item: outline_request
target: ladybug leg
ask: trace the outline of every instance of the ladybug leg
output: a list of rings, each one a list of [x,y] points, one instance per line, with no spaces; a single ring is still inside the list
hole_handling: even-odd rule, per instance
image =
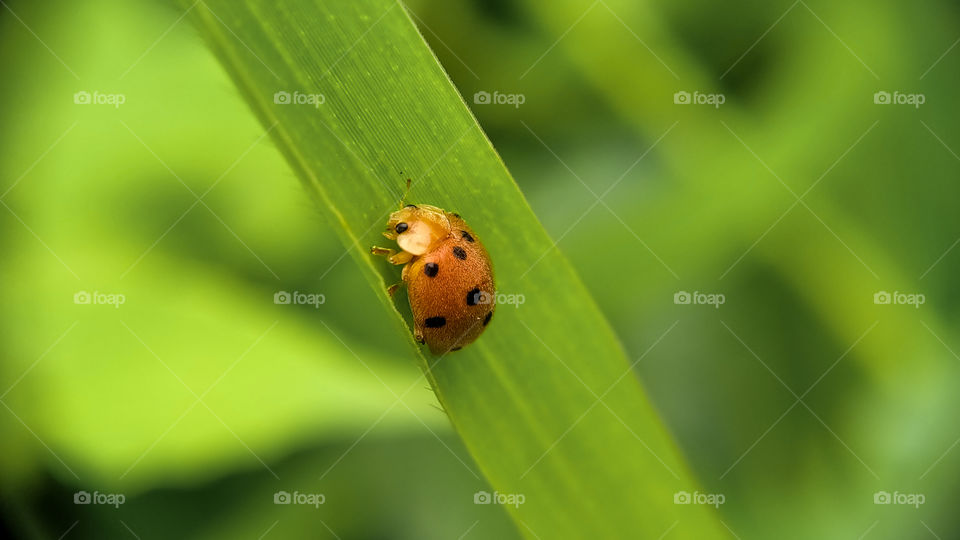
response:
[[[389,257],[396,254],[396,250],[375,246],[370,247],[370,253],[374,255],[380,256]]]
[[[392,297],[399,288],[399,287],[403,285],[403,282],[399,282],[391,285],[387,287],[387,294]]]
[[[405,264],[409,262],[414,258],[414,254],[404,251],[399,252],[390,254],[387,258],[388,262],[397,265],[401,265]]]
[[[413,254],[406,252],[382,247],[372,246],[370,249],[371,254],[379,256],[383,256],[387,258],[388,262],[397,265],[405,264],[411,260],[414,256]]]
[[[392,296],[400,286],[407,282],[407,280],[409,265],[405,265],[402,269],[401,276],[401,281],[390,286],[387,289],[388,295]]]

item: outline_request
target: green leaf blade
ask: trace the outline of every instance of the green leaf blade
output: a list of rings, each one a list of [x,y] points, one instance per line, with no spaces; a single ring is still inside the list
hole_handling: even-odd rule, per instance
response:
[[[410,201],[431,204],[461,213],[481,237],[494,263],[499,293],[524,295],[524,305],[500,305],[487,331],[476,343],[459,352],[439,358],[419,353],[419,361],[458,432],[495,491],[525,496],[524,505],[505,507],[517,521],[519,531],[532,538],[658,536],[674,527],[701,538],[721,535],[715,516],[702,505],[674,505],[673,492],[697,489],[680,455],[635,378],[615,335],[572,268],[542,227],[480,127],[400,5],[389,1],[327,3],[289,0],[277,3],[212,1],[195,6],[193,14],[203,34],[314,199],[330,219],[331,226],[388,309],[396,311],[397,331],[410,332],[404,323],[405,306],[398,307],[384,292],[385,285],[400,280],[397,269],[367,253],[368,246],[383,240],[379,235],[388,212],[395,209],[406,177],[414,179]],[[324,95],[319,106],[273,103],[275,92]]]

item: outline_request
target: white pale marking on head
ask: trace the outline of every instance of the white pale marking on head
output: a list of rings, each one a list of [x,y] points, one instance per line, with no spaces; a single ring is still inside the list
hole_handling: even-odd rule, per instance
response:
[[[399,247],[405,251],[417,256],[422,255],[427,252],[434,238],[430,226],[421,221],[416,221],[409,225],[408,230],[398,236],[397,241]]]

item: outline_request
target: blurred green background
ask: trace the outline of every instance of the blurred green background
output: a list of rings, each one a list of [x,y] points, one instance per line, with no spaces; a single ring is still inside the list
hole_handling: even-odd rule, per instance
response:
[[[637,373],[707,493],[724,494],[718,515],[736,538],[958,538],[956,477],[960,471],[958,290],[960,165],[956,94],[960,64],[960,11],[954,3],[795,2],[420,1],[406,6],[559,247],[572,260],[637,364]],[[394,400],[419,378],[403,340],[325,222],[181,11],[153,1],[30,2],[5,0],[0,15],[0,140],[3,331],[0,371],[0,532],[35,538],[124,537],[519,538],[502,509],[473,504],[474,491],[489,489],[422,381],[399,404]],[[325,494],[322,507],[274,505],[279,491]],[[120,507],[73,504],[77,492],[124,495]],[[317,306],[275,304],[279,291],[324,295]],[[720,306],[675,303],[681,292],[724,295]],[[476,92],[523,95],[519,105],[474,102]],[[875,504],[882,493],[923,495],[922,505]],[[923,105],[886,103],[876,92],[923,96]],[[684,102],[679,92],[724,96],[720,106]],[[123,104],[84,103],[81,91],[107,101],[120,94]],[[902,293],[889,304],[874,302],[881,291]],[[923,305],[895,303],[919,294]]]

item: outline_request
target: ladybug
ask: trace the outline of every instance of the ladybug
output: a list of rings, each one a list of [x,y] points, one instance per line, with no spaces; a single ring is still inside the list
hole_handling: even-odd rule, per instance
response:
[[[434,206],[408,204],[389,216],[384,236],[397,242],[400,250],[377,247],[371,247],[371,254],[385,256],[391,264],[404,265],[401,275],[402,281],[388,288],[388,293],[392,295],[400,285],[406,284],[414,323],[414,336],[418,343],[427,345],[432,353],[438,355],[457,350],[477,339],[491,320],[495,306],[494,278],[490,258],[476,234],[459,215]]]

